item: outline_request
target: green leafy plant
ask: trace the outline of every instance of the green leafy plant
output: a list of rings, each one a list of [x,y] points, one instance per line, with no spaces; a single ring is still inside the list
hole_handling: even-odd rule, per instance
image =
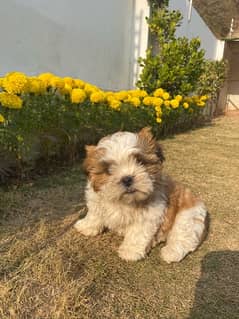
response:
[[[166,5],[167,7],[169,3],[169,0],[148,0],[148,2],[152,10],[158,9],[158,8]]]
[[[227,61],[222,60],[220,61],[214,61],[208,60],[204,62],[203,68],[203,72],[200,77],[197,84],[197,93],[201,95],[209,95],[211,100],[216,101],[217,101],[218,95],[226,79],[228,69],[228,65]]]
[[[203,71],[204,57],[204,50],[200,49],[200,40],[197,38],[190,40],[184,37],[176,38],[175,33],[177,28],[181,24],[182,16],[179,11],[172,11],[168,10],[167,6],[163,5],[162,7],[154,8],[151,17],[147,19],[152,39],[153,38],[154,44],[147,50],[145,58],[140,58],[139,63],[142,68],[142,72],[137,83],[138,87],[145,90],[150,93],[158,87],[162,87],[168,91],[173,95],[178,94],[188,94],[195,91],[197,84],[197,82]]]

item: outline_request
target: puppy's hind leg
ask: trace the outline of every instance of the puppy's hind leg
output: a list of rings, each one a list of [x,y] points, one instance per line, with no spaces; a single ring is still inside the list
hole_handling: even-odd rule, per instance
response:
[[[200,244],[204,238],[204,236],[206,229],[206,223],[207,211],[203,203],[198,203],[197,205],[188,209],[179,212],[175,219],[175,221],[171,230],[168,235],[166,244],[161,250],[161,255],[162,259],[168,263],[181,261],[187,254],[195,250]]]

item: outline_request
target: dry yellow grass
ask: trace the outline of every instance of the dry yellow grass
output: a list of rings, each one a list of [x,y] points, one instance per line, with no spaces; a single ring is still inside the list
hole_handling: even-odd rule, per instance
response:
[[[163,141],[166,157],[166,171],[189,186],[204,198],[211,215],[211,228],[208,238],[197,252],[189,256],[179,264],[167,265],[159,259],[159,246],[144,260],[136,263],[127,263],[119,259],[116,252],[120,240],[117,236],[107,233],[95,238],[86,239],[67,226],[78,216],[77,211],[84,206],[83,191],[85,181],[80,164],[51,176],[39,179],[32,184],[24,184],[17,188],[13,186],[0,190],[0,319],[81,319],[88,318],[153,319],[159,318],[166,319],[223,318],[238,319],[239,309],[238,301],[239,265],[238,209],[239,181],[239,118],[230,118],[224,117],[214,122],[211,126],[180,135]]]

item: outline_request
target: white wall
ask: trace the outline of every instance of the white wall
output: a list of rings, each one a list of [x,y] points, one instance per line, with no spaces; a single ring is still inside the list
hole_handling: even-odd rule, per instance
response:
[[[136,61],[139,55],[143,55],[147,46],[147,26],[144,18],[148,13],[147,0],[28,0],[0,0],[0,36],[1,40],[0,61],[0,75],[10,71],[17,70],[32,74],[43,72],[52,72],[61,76],[74,76],[108,89],[119,89],[132,87],[138,72]]]
[[[177,36],[185,36],[190,39],[194,37],[199,37],[201,40],[201,47],[206,51],[205,55],[207,59],[220,60],[223,55],[224,42],[217,39],[210,30],[195,9],[192,6],[191,18],[189,22],[188,20],[189,4],[189,0],[170,0],[169,5],[170,9],[180,10],[183,15],[183,19],[182,24],[178,29]]]

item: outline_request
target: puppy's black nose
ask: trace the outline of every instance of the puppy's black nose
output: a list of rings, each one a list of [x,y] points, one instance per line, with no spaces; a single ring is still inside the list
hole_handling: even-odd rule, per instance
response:
[[[133,177],[131,176],[124,176],[121,180],[122,184],[126,187],[130,187],[133,183]]]

